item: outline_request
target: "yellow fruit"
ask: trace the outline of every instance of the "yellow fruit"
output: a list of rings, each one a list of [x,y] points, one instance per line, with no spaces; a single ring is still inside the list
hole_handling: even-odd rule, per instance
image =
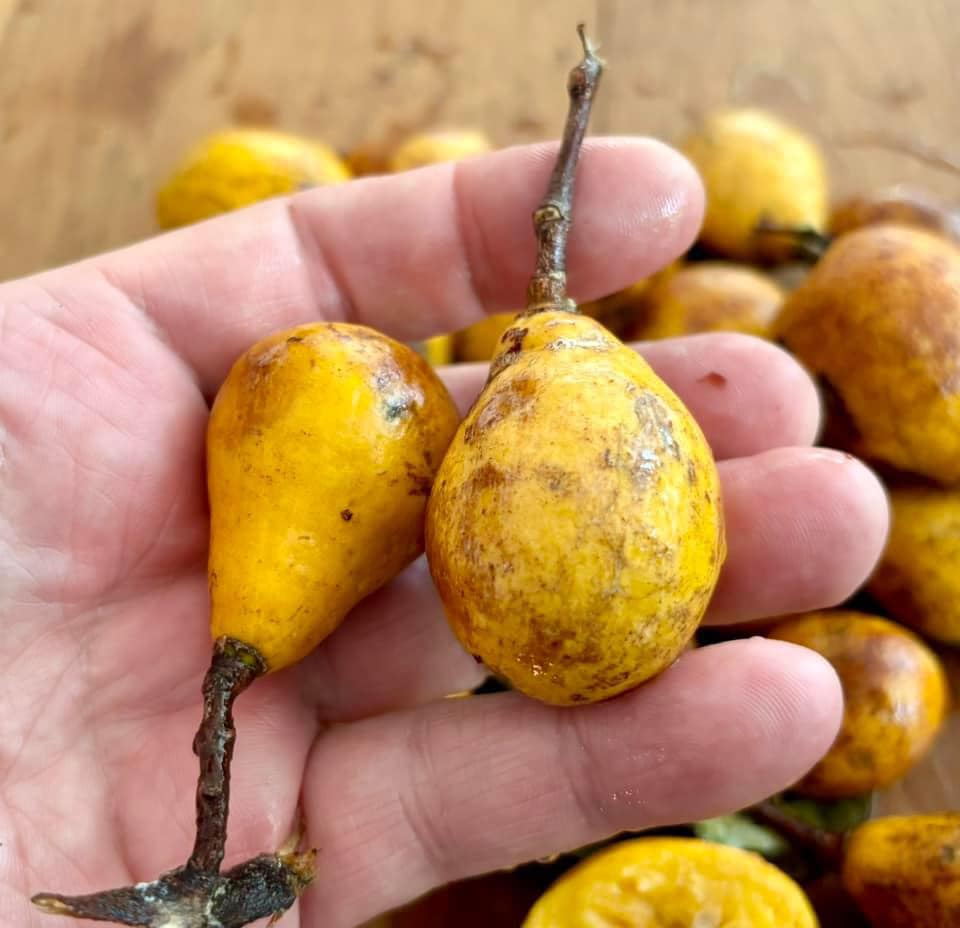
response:
[[[899,779],[929,750],[945,718],[948,702],[946,675],[937,656],[912,633],[885,619],[849,611],[838,610],[804,615],[778,624],[769,637],[809,647],[829,660],[837,672],[843,688],[845,707],[841,730],[831,749],[794,789],[799,792],[826,798],[839,798],[863,794],[889,785]]]
[[[960,482],[960,250],[941,237],[907,226],[871,225],[839,237],[830,247],[799,287],[789,294],[774,329],[787,347],[834,391],[854,432],[844,439],[854,453],[946,483]]]
[[[821,151],[813,140],[770,113],[756,109],[730,109],[715,113],[687,138],[681,148],[701,174],[706,189],[706,211],[700,238],[706,245],[723,256],[744,260],[763,258],[779,259],[790,253],[790,243],[775,237],[760,237],[753,234],[762,221],[781,227],[798,227],[824,231],[828,213],[828,190],[826,169]]]
[[[639,314],[639,322],[626,334],[629,339],[658,339],[712,331],[734,331],[765,337],[769,336],[772,323],[783,303],[784,292],[770,277],[750,268],[723,262],[703,262],[689,265],[663,280],[653,284],[644,296],[644,311]]]
[[[956,241],[960,238],[960,215],[926,190],[899,185],[863,194],[851,196],[836,204],[830,215],[829,228],[831,235],[838,236],[867,225],[892,223],[922,227]]]
[[[234,365],[217,396],[210,416],[207,445],[211,532],[209,563],[212,637],[229,636],[257,649],[271,672],[299,660],[329,634],[358,601],[398,573],[422,552],[424,509],[434,476],[459,419],[456,408],[436,373],[412,349],[361,325],[316,322],[272,335],[253,346]]]
[[[956,928],[960,923],[960,813],[893,816],[868,821],[856,829],[848,841],[842,873],[845,886],[875,928]]]
[[[641,357],[594,320],[571,312],[547,310],[519,317],[502,337],[488,383],[458,431],[441,466],[428,507],[427,550],[434,579],[453,629],[467,650],[520,691],[550,704],[590,703],[627,690],[667,667],[681,652],[702,619],[725,554],[718,473],[703,433],[680,401]]]
[[[158,193],[156,203],[156,217],[161,228],[172,228],[192,223],[263,200],[309,187],[343,182],[350,178],[350,172],[337,153],[322,143],[279,131],[260,129],[230,129],[207,137],[192,149]]]
[[[480,131],[450,129],[452,130],[436,130],[417,134],[408,138],[394,150],[388,161],[389,170],[395,172],[413,169],[443,162],[458,160],[480,154],[484,154],[492,150],[492,144],[486,135]]]
[[[753,852],[690,838],[649,837],[624,841],[593,855],[560,878],[533,906],[522,928],[817,928],[818,920],[802,889],[782,871]]]
[[[868,584],[869,591],[895,617],[926,635],[950,644],[960,645],[960,529],[960,490],[929,488],[895,488],[890,493],[892,520],[889,538],[880,564]]]
[[[450,334],[442,334],[414,343],[414,349],[433,366],[441,366],[452,363],[454,359],[454,337]]]
[[[488,361],[493,357],[501,336],[516,317],[516,312],[506,312],[492,315],[457,333],[454,339],[454,355],[459,362],[473,362]]]
[[[647,310],[645,297],[652,286],[666,280],[683,266],[682,260],[678,259],[657,272],[636,282],[621,290],[597,300],[581,304],[580,310],[583,314],[596,319],[620,338],[628,337],[628,333],[636,329],[646,317]]]

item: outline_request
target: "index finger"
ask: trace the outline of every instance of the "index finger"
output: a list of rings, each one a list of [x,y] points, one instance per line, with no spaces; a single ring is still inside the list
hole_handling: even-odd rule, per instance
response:
[[[156,321],[175,350],[194,368],[205,394],[215,391],[233,360],[253,342],[273,330],[317,319],[344,320],[367,324],[403,340],[456,330],[492,312],[521,308],[536,252],[530,217],[545,187],[558,146],[543,144],[512,148],[455,164],[444,164],[392,176],[364,179],[273,200],[92,260],[97,269]],[[681,155],[652,139],[590,139],[581,158],[569,250],[570,292],[579,300],[595,298],[623,287],[666,264],[692,244],[702,215],[703,191],[695,171]]]

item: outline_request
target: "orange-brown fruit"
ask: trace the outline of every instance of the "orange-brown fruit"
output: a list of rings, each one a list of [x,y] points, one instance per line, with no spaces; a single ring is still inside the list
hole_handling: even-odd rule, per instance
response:
[[[823,798],[838,798],[863,794],[889,785],[899,779],[929,750],[945,718],[948,702],[946,675],[937,656],[911,632],[886,619],[851,611],[838,610],[812,613],[783,621],[770,632],[770,637],[808,647],[828,659],[836,671],[843,687],[845,707],[841,731],[830,750],[795,788],[799,792]]]
[[[655,281],[642,296],[644,307],[626,337],[632,339],[657,339],[713,331],[734,331],[765,337],[769,336],[772,324],[783,303],[784,292],[770,277],[754,269],[730,263],[717,261],[691,264],[673,274]]]
[[[831,235],[839,236],[867,225],[893,223],[921,227],[956,241],[960,240],[960,216],[957,211],[928,191],[905,185],[897,185],[862,194],[856,194],[838,202],[832,209],[828,227]]]
[[[814,373],[825,381],[850,424],[845,447],[858,455],[946,483],[960,482],[960,250],[942,237],[914,227],[873,224],[839,237],[828,249],[800,286],[789,295],[775,324],[775,334]]]

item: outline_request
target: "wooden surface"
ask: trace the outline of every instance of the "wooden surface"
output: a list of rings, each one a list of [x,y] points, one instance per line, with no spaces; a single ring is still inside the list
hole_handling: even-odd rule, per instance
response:
[[[593,125],[596,132],[653,134],[675,142],[699,112],[723,102],[755,103],[775,108],[816,134],[828,145],[837,190],[904,179],[924,182],[948,194],[958,189],[958,177],[897,153],[845,144],[872,132],[913,140],[960,159],[960,23],[954,0],[550,0],[496,4],[478,0],[352,0],[346,3],[296,0],[0,0],[0,214],[3,218],[0,280],[66,261],[152,234],[152,191],[176,158],[197,136],[229,122],[266,123],[316,134],[343,148],[395,127],[461,123],[486,128],[498,144],[555,136],[566,104],[556,79],[577,52],[572,25],[583,17],[601,42],[610,67]]]
[[[960,161],[960,23],[955,0],[670,0],[556,0],[503,4],[430,0],[353,0],[347,3],[293,0],[0,0],[0,214],[3,218],[0,278],[16,276],[151,235],[153,191],[180,152],[200,134],[232,122],[267,124],[315,134],[343,148],[399,127],[465,124],[486,129],[499,145],[556,136],[566,104],[557,80],[577,53],[573,24],[582,17],[602,44],[609,68],[593,125],[596,132],[652,134],[676,142],[698,113],[724,102],[760,104],[777,110],[816,134],[827,146],[838,192],[907,179],[952,196],[960,184],[957,175],[883,148],[851,144],[874,136],[917,142]],[[934,757],[883,799],[883,810],[960,807],[960,718],[956,714]]]

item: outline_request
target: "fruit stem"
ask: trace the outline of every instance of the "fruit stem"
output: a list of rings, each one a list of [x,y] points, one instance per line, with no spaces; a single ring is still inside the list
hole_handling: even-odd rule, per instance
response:
[[[844,843],[844,835],[817,828],[792,816],[783,809],[773,799],[767,799],[750,808],[749,814],[761,823],[767,825],[795,845],[813,853],[820,863],[830,870],[838,869],[843,859]]]
[[[276,917],[289,908],[314,877],[315,851],[297,852],[300,831],[277,853],[260,855],[221,874],[228,819],[230,767],[236,735],[232,709],[238,695],[267,670],[265,662],[255,649],[227,636],[215,642],[211,663],[203,682],[203,718],[193,743],[200,767],[196,797],[196,836],[193,851],[187,863],[151,881],[75,897],[43,892],[32,897],[33,904],[45,913],[152,928],[210,928],[238,928],[268,916]]]
[[[569,106],[561,145],[545,195],[532,217],[538,246],[535,272],[530,281],[527,293],[527,313],[552,309],[576,311],[576,306],[566,293],[566,253],[568,232],[571,224],[575,172],[593,101],[603,68],[603,63],[586,33],[584,23],[577,26],[585,57],[570,73],[567,84]]]
[[[223,859],[228,817],[230,768],[236,736],[232,707],[238,695],[266,670],[265,662],[255,649],[234,639],[223,637],[215,643],[212,661],[203,682],[203,717],[193,743],[193,749],[199,760],[200,771],[196,794],[196,834],[194,848],[186,866],[197,871],[214,874],[218,873]]]
[[[812,263],[819,261],[833,242],[833,237],[806,226],[779,226],[767,220],[761,220],[754,229],[754,236],[759,238],[770,237],[780,237],[788,239],[793,249],[791,257]]]

